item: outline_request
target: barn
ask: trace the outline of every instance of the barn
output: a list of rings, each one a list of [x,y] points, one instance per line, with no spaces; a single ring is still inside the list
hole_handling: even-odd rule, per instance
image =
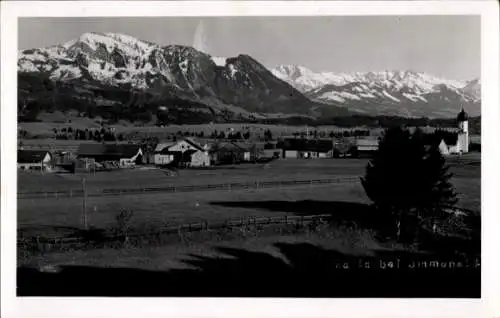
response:
[[[356,142],[354,150],[353,148],[353,154],[351,154],[355,157],[362,158],[371,157],[378,149],[379,144],[379,140],[374,138],[364,138],[360,139],[357,139]]]
[[[132,144],[92,144],[81,144],[78,149],[77,154],[77,158],[85,161],[102,162],[115,162],[118,166],[123,168],[130,167],[143,163],[143,153],[140,146]]]
[[[333,144],[332,140],[328,139],[315,139],[311,140],[307,139],[290,138],[284,140],[281,146],[283,150],[283,158],[294,158],[309,159],[324,158],[331,157],[333,149]]]
[[[155,150],[154,161],[156,165],[172,165],[184,167],[203,167],[210,166],[210,157],[208,151],[208,149],[200,145],[191,138],[186,138],[177,142],[169,143],[159,143]]]
[[[52,159],[52,156],[49,151],[41,150],[18,150],[17,155],[17,165],[18,169],[22,170],[31,171],[50,171],[54,168],[51,163]]]
[[[258,159],[259,156],[263,154],[263,145],[247,143],[248,142],[236,142],[223,142],[217,143],[212,146],[210,150],[211,158],[212,162],[215,162],[219,164],[233,164],[245,162],[251,162]]]

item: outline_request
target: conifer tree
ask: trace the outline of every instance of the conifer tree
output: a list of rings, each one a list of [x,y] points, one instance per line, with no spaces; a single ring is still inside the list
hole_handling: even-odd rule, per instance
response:
[[[403,230],[415,234],[421,221],[432,217],[438,217],[445,206],[452,206],[457,202],[454,188],[450,182],[451,175],[448,171],[445,161],[436,144],[426,146],[422,133],[418,130],[412,134],[408,131],[398,127],[387,130],[379,144],[379,148],[367,165],[365,177],[361,181],[367,195],[381,215],[394,224],[395,233],[399,240]]]

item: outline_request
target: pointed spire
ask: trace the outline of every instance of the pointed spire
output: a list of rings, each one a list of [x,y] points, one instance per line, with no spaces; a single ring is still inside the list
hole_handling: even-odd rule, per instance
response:
[[[460,112],[457,117],[457,121],[461,122],[469,120],[468,119],[468,115],[465,111],[463,107],[462,106],[462,110]]]

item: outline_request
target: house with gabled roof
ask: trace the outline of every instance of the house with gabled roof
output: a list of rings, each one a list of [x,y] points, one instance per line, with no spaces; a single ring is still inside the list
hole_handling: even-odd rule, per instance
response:
[[[155,150],[154,159],[156,165],[170,165],[186,167],[203,167],[210,166],[210,157],[208,152],[208,148],[201,145],[191,138],[183,138],[185,139],[170,143],[160,143]]]
[[[23,149],[17,151],[17,165],[18,169],[22,170],[31,171],[51,171],[53,167],[51,163],[52,159],[52,156],[50,152],[46,150],[21,150]]]
[[[117,162],[119,167],[131,167],[143,163],[143,153],[141,148],[139,145],[131,144],[116,144],[94,143],[84,143],[79,146],[77,153],[77,158],[82,159],[87,161],[100,162],[110,161]]]
[[[282,142],[283,152],[283,158],[298,158],[305,159],[320,158],[324,158],[331,157],[333,150],[333,144],[332,140],[322,139],[291,138],[287,138]]]

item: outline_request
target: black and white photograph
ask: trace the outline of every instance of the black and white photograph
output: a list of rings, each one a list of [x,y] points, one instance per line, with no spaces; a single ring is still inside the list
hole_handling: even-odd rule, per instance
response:
[[[245,16],[60,16],[18,17],[17,22],[17,136],[1,136],[16,139],[16,297],[199,297],[248,298],[481,298],[482,238],[482,80],[482,23],[480,14]]]

